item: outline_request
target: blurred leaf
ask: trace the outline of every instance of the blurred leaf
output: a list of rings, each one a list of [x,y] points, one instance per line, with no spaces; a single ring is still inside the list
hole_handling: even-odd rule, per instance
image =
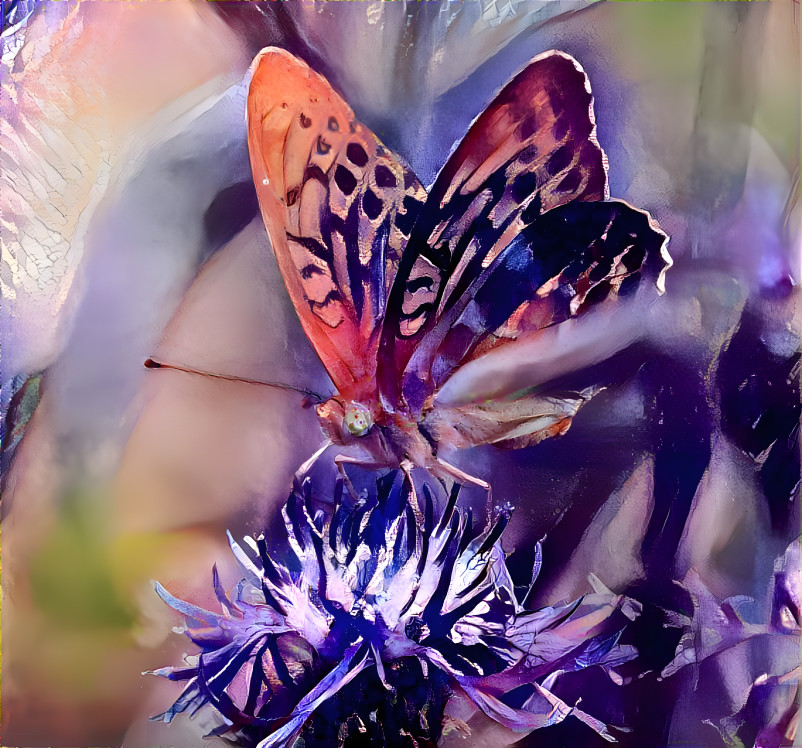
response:
[[[31,592],[34,601],[45,617],[58,620],[60,626],[80,628],[129,628],[134,620],[132,605],[117,594],[112,576],[108,554],[108,543],[101,529],[104,524],[99,517],[98,500],[92,496],[73,494],[65,500],[55,529],[32,558],[30,574]]]

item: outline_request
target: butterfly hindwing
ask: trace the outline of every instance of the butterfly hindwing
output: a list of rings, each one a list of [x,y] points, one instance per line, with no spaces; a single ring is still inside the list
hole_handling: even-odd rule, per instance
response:
[[[534,445],[547,438],[561,435],[566,432],[578,410],[593,395],[593,389],[582,392],[571,392],[541,395],[533,394],[509,400],[492,400],[487,402],[435,407],[426,414],[422,424],[427,433],[438,442],[456,448],[467,448],[490,444],[504,448],[520,448]]]
[[[662,289],[662,277],[671,261],[664,249],[667,238],[646,215],[621,201],[572,202],[538,216],[525,216],[533,219],[466,290],[462,299],[443,315],[420,343],[406,369],[403,382],[404,394],[413,409],[422,406],[426,398],[440,388],[458,367],[479,358],[499,346],[512,344],[543,329],[578,315],[595,304],[618,295],[625,296],[635,291],[644,275]]]
[[[413,216],[408,215],[426,196],[416,177],[363,125],[357,121],[352,110],[321,76],[286,51],[268,47],[255,59],[248,99],[248,135],[253,175],[262,212],[284,281],[305,331],[340,392],[352,390],[373,379],[380,324],[384,316],[386,300],[406,241]]]
[[[534,375],[531,365],[532,349],[546,354],[540,332],[578,315],[593,306],[619,296],[632,296],[646,279],[662,291],[663,275],[672,262],[666,250],[667,238],[647,215],[618,200],[592,203],[572,203],[547,212],[522,231],[466,293],[469,299],[460,313],[453,310],[445,315],[422,343],[420,362],[414,355],[405,375],[404,392],[408,399],[422,406],[429,394],[437,392],[423,415],[423,425],[432,438],[462,447],[490,444],[519,447],[530,445],[567,430],[576,411],[597,391],[592,388],[578,392],[553,391]],[[608,325],[606,352],[618,336],[624,346],[627,338]],[[516,360],[530,376],[517,377],[508,369]],[[503,382],[527,381],[523,388],[505,386]],[[498,376],[499,365],[505,370],[505,377]],[[552,369],[544,360],[541,371]],[[557,359],[566,352],[553,351]],[[501,348],[504,361],[497,360]],[[592,358],[595,350],[588,346]]]
[[[596,140],[591,95],[586,75],[571,57],[552,51],[536,58],[502,90],[474,123],[437,178],[418,216],[391,293],[382,338],[382,353],[379,368],[380,385],[390,400],[399,398],[399,376],[421,340],[439,318],[463,297],[465,291],[522,228],[521,217],[524,209],[539,214],[570,202],[602,200],[607,195],[606,160]]]

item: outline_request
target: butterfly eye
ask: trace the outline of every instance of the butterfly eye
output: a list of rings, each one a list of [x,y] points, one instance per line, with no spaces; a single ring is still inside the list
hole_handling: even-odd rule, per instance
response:
[[[347,407],[344,418],[344,425],[352,436],[364,436],[372,426],[372,419],[369,410],[364,406],[358,403],[352,403]]]

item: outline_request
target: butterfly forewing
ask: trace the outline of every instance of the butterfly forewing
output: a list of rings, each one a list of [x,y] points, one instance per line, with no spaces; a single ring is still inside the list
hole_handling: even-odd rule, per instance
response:
[[[416,348],[438,318],[464,299],[466,290],[521,229],[524,209],[540,214],[570,202],[600,200],[607,196],[606,160],[596,140],[590,88],[585,74],[572,58],[554,51],[536,58],[505,87],[476,121],[443,168],[415,222],[409,244],[392,289],[382,339],[382,353],[379,366],[380,383],[388,399],[397,401],[401,395],[399,377]]]
[[[356,120],[353,112],[325,80],[299,60],[281,49],[267,48],[255,59],[248,99],[248,134],[252,168],[261,209],[283,278],[306,333],[324,363],[338,391],[359,397],[361,388],[371,389],[375,370],[380,324],[384,316],[386,301],[411,225],[414,211],[426,196],[418,180],[367,128]]]

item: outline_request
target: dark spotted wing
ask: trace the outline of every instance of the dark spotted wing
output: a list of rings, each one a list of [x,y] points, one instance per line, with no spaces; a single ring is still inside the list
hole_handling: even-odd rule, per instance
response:
[[[459,367],[476,360],[501,346],[523,342],[541,330],[580,314],[593,305],[611,297],[631,295],[646,277],[662,292],[664,272],[672,264],[665,248],[667,237],[648,215],[620,201],[601,201],[590,203],[570,203],[538,216],[526,209],[523,218],[532,220],[473,282],[458,301],[429,330],[410,360],[403,377],[403,394],[413,410],[419,412],[429,397],[439,390]]]
[[[438,318],[443,316],[521,230],[523,210],[539,214],[573,201],[597,201],[607,195],[605,157],[596,140],[590,88],[585,74],[573,58],[557,51],[538,56],[506,86],[476,120],[439,175],[417,217],[390,296],[381,345],[378,382],[386,398],[397,402],[401,397],[399,377],[414,351]]]
[[[406,241],[411,216],[406,216],[405,199],[420,202],[426,194],[417,179],[367,128],[357,121],[352,110],[321,76],[283,49],[267,48],[255,59],[248,99],[249,147],[253,174],[262,212],[284,281],[304,328],[339,391],[349,397],[369,399],[373,390],[380,325],[385,313],[386,300]]]
[[[606,315],[601,328],[574,329],[573,347],[554,337],[544,341],[544,329],[576,316],[597,303],[620,296],[632,296],[645,278],[662,290],[663,274],[672,262],[666,251],[667,238],[647,215],[619,201],[568,204],[539,217],[516,238],[468,291],[461,311],[453,307],[421,343],[430,350],[417,361],[413,355],[403,386],[409,401],[421,402],[423,427],[436,442],[462,448],[484,444],[513,447],[528,446],[566,431],[579,408],[599,389],[592,387],[579,392],[550,391],[543,380],[559,373],[564,357],[575,365],[584,356],[591,363],[634,342],[643,323],[634,314],[620,330]]]

